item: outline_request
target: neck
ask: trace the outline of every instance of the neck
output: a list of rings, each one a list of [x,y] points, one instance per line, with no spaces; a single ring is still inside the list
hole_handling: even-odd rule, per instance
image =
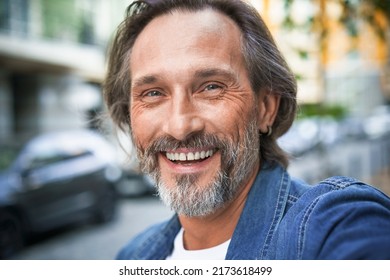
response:
[[[255,168],[249,179],[243,184],[234,200],[229,202],[223,207],[217,210],[213,213],[207,216],[201,217],[195,217],[179,216],[179,219],[184,230],[184,235],[183,240],[185,249],[190,250],[198,250],[213,247],[223,243],[231,238],[245,205],[246,199],[250,189],[254,182],[258,172],[258,168]]]

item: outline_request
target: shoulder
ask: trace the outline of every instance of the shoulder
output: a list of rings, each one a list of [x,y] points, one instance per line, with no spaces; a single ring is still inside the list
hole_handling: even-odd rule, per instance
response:
[[[310,206],[311,210],[324,204],[329,207],[329,206],[342,204],[345,207],[350,206],[349,204],[369,205],[370,207],[377,206],[385,206],[385,208],[389,208],[390,200],[388,196],[378,189],[352,178],[339,176],[335,176],[327,179],[313,186],[304,183],[293,179],[291,183],[290,195],[295,198],[293,200],[293,206],[298,207],[305,207]]]
[[[303,186],[299,183],[292,183],[291,193],[295,193],[295,199],[285,216],[285,233],[295,232],[290,249],[295,252],[290,252],[298,258],[309,259],[315,258],[326,259],[385,259],[390,258],[390,201],[389,197],[377,189],[354,179],[345,177],[331,177],[312,187]]]
[[[121,249],[117,256],[117,259],[122,260],[151,259],[165,259],[166,255],[170,253],[174,238],[179,230],[180,228],[180,224],[176,216],[173,216],[170,220],[160,223],[153,225],[137,235],[127,244]]]
[[[306,195],[313,198],[311,204],[315,207],[328,206],[326,207],[335,206],[341,206],[346,209],[353,209],[357,206],[362,209],[368,208],[373,209],[379,208],[388,211],[390,210],[390,200],[388,196],[378,189],[352,178],[338,176],[329,178],[321,182],[309,190]],[[358,209],[354,210],[358,212]]]

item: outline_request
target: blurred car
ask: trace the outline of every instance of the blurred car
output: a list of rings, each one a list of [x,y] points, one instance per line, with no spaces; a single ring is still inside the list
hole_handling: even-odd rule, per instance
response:
[[[347,140],[358,140],[365,139],[367,138],[367,134],[364,128],[364,121],[365,121],[363,117],[355,116],[348,116],[346,117],[340,121],[340,126],[339,133]]]
[[[124,170],[121,178],[116,185],[116,190],[119,196],[124,198],[131,197],[136,197],[156,193],[155,182],[147,175],[145,175],[133,170]]]
[[[73,131],[44,134],[31,140],[12,158],[10,149],[2,150],[0,154],[3,160],[8,156],[8,160],[12,163],[6,169],[0,173],[0,258],[7,258],[21,248],[25,240],[35,234],[44,232],[76,222],[91,218],[97,222],[107,222],[114,218],[116,207],[116,199],[115,184],[121,175],[121,171],[115,164],[113,151],[110,145],[104,138],[90,131]]]
[[[312,117],[295,121],[289,130],[277,140],[281,148],[294,157],[298,157],[317,149],[328,147],[342,140],[343,135],[340,132],[340,123],[331,118],[321,117]]]
[[[367,135],[372,138],[382,137],[383,136],[390,133],[390,105],[381,105],[374,109],[371,115],[365,120],[364,125],[364,129]]]

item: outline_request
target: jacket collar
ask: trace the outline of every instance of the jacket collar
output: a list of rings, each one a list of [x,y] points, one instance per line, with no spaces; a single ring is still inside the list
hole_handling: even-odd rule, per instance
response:
[[[246,203],[235,230],[225,259],[262,259],[266,258],[269,246],[274,233],[278,226],[282,218],[285,211],[290,185],[290,178],[286,171],[280,166],[264,166],[259,173],[248,195]]]

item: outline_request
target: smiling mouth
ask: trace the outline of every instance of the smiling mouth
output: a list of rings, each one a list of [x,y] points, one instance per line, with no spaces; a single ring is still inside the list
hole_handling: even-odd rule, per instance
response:
[[[165,152],[165,155],[171,162],[179,164],[181,163],[184,164],[195,163],[200,162],[207,159],[214,155],[215,151],[212,149],[207,149],[209,150],[205,150],[193,152],[186,152],[188,153],[180,152]]]

